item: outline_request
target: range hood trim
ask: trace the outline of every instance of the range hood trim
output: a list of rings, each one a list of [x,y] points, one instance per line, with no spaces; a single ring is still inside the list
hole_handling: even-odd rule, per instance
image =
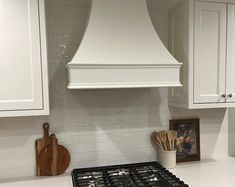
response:
[[[81,67],[88,68],[97,68],[114,67],[128,68],[127,67],[133,68],[137,67],[135,68],[141,68],[143,67],[148,68],[153,67],[157,68],[156,67],[160,68],[165,67],[182,67],[180,66],[184,63],[170,64],[95,64],[97,63],[89,64],[80,64],[74,63],[70,63],[66,66],[69,68],[80,68],[78,67],[83,68]]]
[[[68,64],[69,80],[68,89],[96,89],[119,88],[134,88],[167,87],[171,87],[182,86],[179,79],[180,65],[181,67],[182,63],[176,64],[153,64],[147,65],[137,64],[125,64],[121,65],[117,64],[112,64],[108,65],[106,64],[102,65],[92,64]],[[105,77],[109,77],[109,79],[105,79]],[[152,77],[150,82],[149,77]],[[130,74],[132,79],[129,78]]]

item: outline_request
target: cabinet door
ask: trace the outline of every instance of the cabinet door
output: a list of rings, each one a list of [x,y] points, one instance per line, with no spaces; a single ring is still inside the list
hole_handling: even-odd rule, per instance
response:
[[[32,110],[43,109],[42,94],[42,74],[40,42],[39,13],[38,0],[0,0],[0,26],[1,24],[0,33],[0,111]]]
[[[233,4],[229,4],[228,7],[228,12],[227,37],[227,60],[226,87],[227,98],[227,102],[235,102],[235,5]]]
[[[225,102],[225,97],[221,97],[222,94],[225,94],[225,78],[226,56],[226,4],[220,3],[215,3],[195,2],[195,21],[194,56],[194,103],[208,103]]]

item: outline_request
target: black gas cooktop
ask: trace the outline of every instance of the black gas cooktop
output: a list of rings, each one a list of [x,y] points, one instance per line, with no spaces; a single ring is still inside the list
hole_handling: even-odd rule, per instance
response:
[[[76,169],[72,171],[73,186],[76,187],[188,187],[188,185],[186,184],[162,166],[156,162],[148,162],[146,163],[141,163],[120,165],[99,167],[88,168],[80,169]]]

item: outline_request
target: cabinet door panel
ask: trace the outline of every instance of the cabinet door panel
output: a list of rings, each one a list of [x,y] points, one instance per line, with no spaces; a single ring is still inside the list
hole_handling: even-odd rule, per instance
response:
[[[1,24],[0,33],[0,77],[0,111],[9,110],[16,110],[39,109],[43,109],[42,94],[41,59],[39,21],[38,4],[38,0],[0,0],[0,26]]]
[[[231,95],[233,97],[227,97],[227,102],[235,102],[235,5],[233,4],[229,4],[228,7],[228,12],[227,37],[227,71],[226,76],[227,74],[226,81],[226,91],[227,95]]]
[[[225,78],[226,56],[226,4],[214,3],[207,3],[195,2],[195,18],[194,59],[194,103],[206,103],[225,102],[225,99],[220,95],[225,93]]]

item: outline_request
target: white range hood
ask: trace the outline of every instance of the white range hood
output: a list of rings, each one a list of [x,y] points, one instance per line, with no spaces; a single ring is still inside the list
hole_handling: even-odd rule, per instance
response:
[[[69,80],[68,89],[84,89],[107,88],[127,88],[150,87],[164,87],[181,86],[179,79],[179,75],[181,63],[178,63],[176,59],[169,53],[159,38],[152,24],[147,7],[146,0],[93,0],[91,9],[90,18],[85,35],[79,48],[72,60],[68,65]]]

